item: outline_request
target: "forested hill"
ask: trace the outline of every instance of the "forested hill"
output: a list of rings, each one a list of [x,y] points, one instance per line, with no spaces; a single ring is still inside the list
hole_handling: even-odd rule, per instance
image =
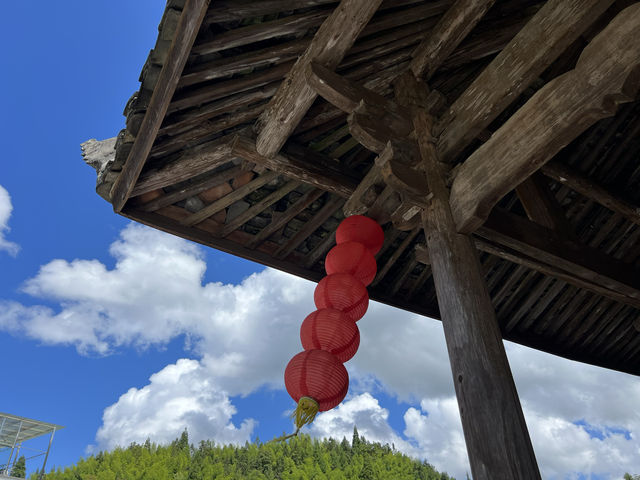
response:
[[[75,466],[51,472],[44,477],[48,480],[233,480],[239,479],[262,480],[353,480],[366,479],[413,480],[418,479],[439,480],[452,479],[447,474],[437,472],[430,464],[412,459],[396,451],[391,446],[368,442],[355,430],[352,445],[345,439],[340,443],[332,439],[320,441],[305,435],[278,443],[248,443],[241,447],[233,446],[220,446],[208,441],[201,442],[198,447],[190,446],[186,431],[179,439],[166,446],[159,446],[148,441],[141,445],[135,443],[126,448],[101,453],[79,461]]]

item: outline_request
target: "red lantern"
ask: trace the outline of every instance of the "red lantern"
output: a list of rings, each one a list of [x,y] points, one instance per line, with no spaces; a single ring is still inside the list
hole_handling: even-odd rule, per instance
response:
[[[315,349],[328,351],[335,356],[343,363],[347,361],[354,356],[358,348],[360,341],[359,329],[355,323],[341,311],[332,309],[322,309],[314,312],[307,316],[303,322],[301,327],[300,334],[302,345],[305,350],[311,350]]]
[[[327,308],[340,310],[348,316],[351,320],[356,321],[363,317],[367,310],[369,300],[368,293],[364,284],[352,275],[341,273],[336,273],[323,278],[318,284],[314,292],[314,298],[315,304],[318,309],[323,309]]]
[[[367,217],[359,215],[354,215],[346,218],[341,222],[336,231],[336,243],[341,244],[347,242],[356,242],[361,243],[375,255],[382,247],[384,240],[384,232],[378,223]]]
[[[362,282],[366,286],[370,284],[375,277],[377,270],[376,260],[372,253],[361,243],[357,242],[346,242],[337,245],[330,250],[325,259],[325,267],[327,274],[342,273],[347,273],[352,275]]]
[[[340,361],[333,355],[323,350],[308,350],[295,355],[287,365],[284,376],[286,389],[297,404],[302,397],[310,397],[318,403],[318,411],[326,411],[338,405],[344,398],[348,390],[349,380],[347,370]]]

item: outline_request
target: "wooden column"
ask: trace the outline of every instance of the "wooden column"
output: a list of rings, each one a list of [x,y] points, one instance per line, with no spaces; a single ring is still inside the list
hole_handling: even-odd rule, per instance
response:
[[[519,400],[506,355],[500,331],[486,286],[476,251],[469,236],[458,233],[449,206],[449,193],[442,176],[433,138],[431,137],[432,119],[426,112],[418,111],[414,118],[415,131],[433,199],[423,213],[423,223],[454,381],[465,438],[474,480],[526,480],[541,479]]]

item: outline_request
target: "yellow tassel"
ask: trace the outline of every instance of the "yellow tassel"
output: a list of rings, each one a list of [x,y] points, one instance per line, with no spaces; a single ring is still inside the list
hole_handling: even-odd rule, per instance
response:
[[[285,435],[273,439],[272,442],[284,441],[295,436],[297,436],[300,430],[303,426],[311,423],[315,418],[319,410],[319,404],[312,397],[301,397],[296,408],[291,416],[296,426],[296,430],[293,434]]]

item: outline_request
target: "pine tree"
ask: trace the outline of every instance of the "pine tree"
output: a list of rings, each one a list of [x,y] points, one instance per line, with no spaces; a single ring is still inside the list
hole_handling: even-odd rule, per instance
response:
[[[358,432],[357,427],[354,425],[352,441],[352,447],[355,451],[359,446],[361,441]]]
[[[25,478],[26,474],[26,460],[24,456],[20,456],[14,464],[12,469],[10,473],[10,476],[18,478]]]

